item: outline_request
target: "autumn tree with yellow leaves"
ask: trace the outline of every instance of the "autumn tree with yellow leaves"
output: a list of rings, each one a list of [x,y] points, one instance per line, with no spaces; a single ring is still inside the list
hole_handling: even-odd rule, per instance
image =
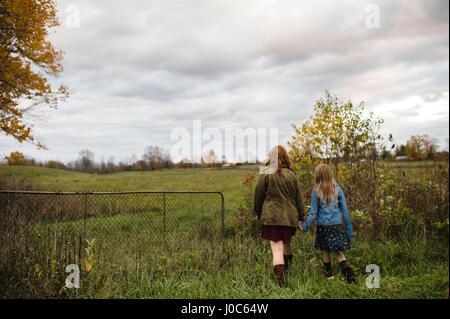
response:
[[[12,152],[11,151],[10,156],[6,156],[6,158],[8,165],[12,166],[13,165],[18,165],[25,166],[27,165],[24,154],[18,151],[14,152]]]
[[[291,149],[291,154],[296,162],[301,162],[309,164],[316,164],[320,162],[331,163],[337,164],[342,161],[350,162],[354,162],[364,159],[371,159],[377,156],[377,147],[383,139],[378,132],[378,128],[384,121],[380,119],[375,119],[373,113],[366,113],[364,110],[364,102],[355,105],[351,101],[343,102],[336,96],[325,90],[325,95],[317,101],[314,107],[315,114],[312,116],[300,126],[293,124],[294,134],[288,144]]]
[[[30,142],[35,144],[40,148],[46,148],[40,142],[36,142],[32,133],[31,126],[24,118],[24,114],[40,104],[45,104],[52,108],[57,108],[59,101],[63,100],[69,96],[68,89],[62,85],[57,87],[49,81],[63,71],[62,61],[63,56],[61,51],[53,47],[47,38],[51,29],[59,26],[55,1],[51,0],[0,0],[0,132],[21,142]]]
[[[378,133],[383,120],[375,118],[373,113],[365,111],[363,102],[356,104],[350,101],[343,102],[336,96],[325,90],[324,97],[320,98],[314,106],[314,114],[299,127],[293,124],[294,134],[288,144],[290,148],[290,154],[294,160],[294,167],[297,171],[302,185],[310,191],[314,184],[314,170],[316,165],[320,163],[331,164],[338,182],[347,192],[351,203],[364,201],[369,215],[376,225],[379,221],[377,210],[376,194],[377,188],[377,163],[380,154],[385,148],[384,138]],[[389,141],[392,142],[392,135],[389,135]],[[307,192],[304,196],[310,196]]]
[[[405,151],[408,157],[413,160],[418,160],[433,159],[437,151],[438,147],[435,139],[431,139],[427,134],[423,135],[414,135],[407,141]]]

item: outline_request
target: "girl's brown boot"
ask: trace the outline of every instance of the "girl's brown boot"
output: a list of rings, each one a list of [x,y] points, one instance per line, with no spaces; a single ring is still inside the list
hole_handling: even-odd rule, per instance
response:
[[[331,262],[323,262],[324,264],[324,274],[326,278],[331,279],[332,279],[333,275],[331,268]]]
[[[286,278],[286,269],[284,264],[278,264],[278,265],[273,266],[276,279],[279,285],[282,286],[285,284]]]
[[[346,260],[344,260],[339,263],[341,270],[345,277],[348,283],[356,283],[356,279],[355,274],[352,268],[348,265]]]

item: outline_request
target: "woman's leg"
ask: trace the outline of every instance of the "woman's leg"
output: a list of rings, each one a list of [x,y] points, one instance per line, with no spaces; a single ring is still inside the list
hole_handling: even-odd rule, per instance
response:
[[[286,271],[284,263],[283,254],[283,242],[281,241],[276,242],[272,241],[270,241],[273,257],[273,265],[275,276],[277,281],[280,286],[284,285],[286,278]]]
[[[292,247],[290,239],[288,242],[283,242],[283,255],[290,255],[294,254],[292,252]]]
[[[283,257],[286,270],[288,270],[290,263],[292,263],[293,255],[292,249],[291,240],[290,240],[286,242],[283,242]]]
[[[271,249],[272,249],[273,261],[273,266],[277,265],[284,264],[283,251],[283,241],[273,242],[275,241],[270,241]]]

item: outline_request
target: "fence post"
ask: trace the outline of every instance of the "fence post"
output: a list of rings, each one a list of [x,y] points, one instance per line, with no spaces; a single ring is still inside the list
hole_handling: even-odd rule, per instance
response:
[[[224,237],[225,233],[224,214],[224,197],[222,193],[220,191],[221,199],[221,220],[222,240]]]
[[[166,194],[167,193],[163,192],[163,239],[165,245],[166,243]]]
[[[87,235],[86,231],[86,227],[87,211],[87,194],[85,191],[84,196],[84,212],[83,216],[84,222],[84,237],[85,239]]]

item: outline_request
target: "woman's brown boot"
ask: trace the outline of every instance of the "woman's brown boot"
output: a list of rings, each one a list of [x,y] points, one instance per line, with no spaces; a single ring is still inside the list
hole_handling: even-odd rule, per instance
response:
[[[283,255],[284,259],[284,262],[286,271],[288,271],[289,267],[292,262],[293,258],[293,257],[292,253],[291,255]]]
[[[278,264],[273,267],[274,269],[275,276],[277,281],[280,286],[283,286],[286,280],[286,269],[284,264]]]

